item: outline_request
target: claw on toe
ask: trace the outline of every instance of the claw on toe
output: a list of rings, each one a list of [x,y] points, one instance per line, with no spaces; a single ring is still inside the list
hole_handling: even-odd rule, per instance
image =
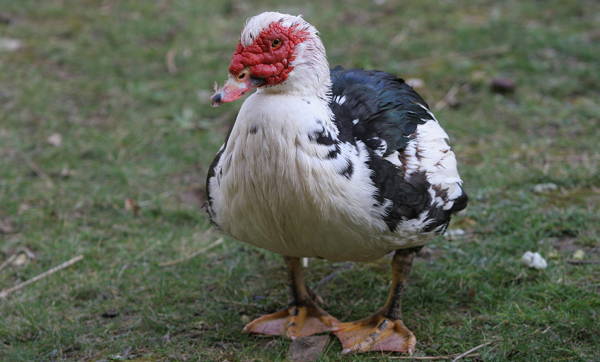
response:
[[[292,339],[320,333],[332,331],[340,322],[335,318],[317,306],[311,305],[309,306],[295,306],[270,314],[262,316],[249,323],[244,327],[243,332],[271,335],[285,335]]]
[[[402,320],[391,320],[381,315],[377,315],[370,318],[364,319],[359,321],[339,324],[334,332],[342,343],[343,347],[342,354],[358,352],[379,351],[404,352],[411,355],[414,351],[416,343],[416,339],[414,335],[404,324]]]

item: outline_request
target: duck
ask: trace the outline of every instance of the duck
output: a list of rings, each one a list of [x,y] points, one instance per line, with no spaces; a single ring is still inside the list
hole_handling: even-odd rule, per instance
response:
[[[385,351],[413,354],[417,338],[405,324],[402,313],[402,300],[416,253],[437,235],[445,232],[452,216],[466,207],[468,199],[458,172],[456,157],[450,146],[448,136],[423,98],[399,77],[383,71],[329,67],[325,48],[316,28],[302,17],[276,12],[264,12],[248,19],[230,61],[227,80],[211,97],[212,106],[235,101],[248,93],[229,133],[210,166],[206,181],[208,217],[222,232],[242,242],[282,255],[288,269],[292,302],[286,307],[251,321],[242,330],[248,333],[285,336],[294,339],[320,333],[333,333],[342,343],[342,353]],[[373,261],[389,254],[391,258],[391,283],[385,303],[371,315],[357,321],[341,322],[321,307],[320,298],[306,285],[304,258],[357,262]]]

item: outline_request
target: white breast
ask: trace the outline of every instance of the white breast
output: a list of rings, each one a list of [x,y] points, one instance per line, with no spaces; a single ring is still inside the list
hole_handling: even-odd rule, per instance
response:
[[[240,240],[287,256],[320,257],[332,260],[370,260],[381,256],[407,242],[399,240],[398,235],[389,233],[382,216],[386,205],[378,206],[373,197],[376,191],[370,178],[370,172],[365,163],[369,157],[364,144],[358,142],[356,146],[342,143],[340,155],[334,159],[326,158],[330,147],[312,142],[307,135],[324,127],[336,135],[337,131],[330,119],[329,107],[317,98],[300,98],[291,96],[254,94],[242,106],[226,147],[215,169],[216,176],[210,183],[215,222],[226,232]],[[350,161],[354,165],[350,178],[341,173]]]

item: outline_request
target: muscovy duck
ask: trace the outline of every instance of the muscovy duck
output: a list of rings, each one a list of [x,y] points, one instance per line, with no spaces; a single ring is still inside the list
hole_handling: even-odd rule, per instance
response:
[[[207,179],[207,207],[210,218],[221,230],[239,240],[283,255],[288,266],[293,301],[288,308],[261,317],[244,326],[245,332],[288,336],[293,338],[331,331],[341,340],[344,352],[384,351],[413,352],[417,339],[402,321],[401,300],[415,253],[436,234],[445,232],[452,214],[466,207],[467,200],[447,136],[423,99],[401,79],[384,72],[337,68],[330,71],[324,47],[315,28],[301,17],[267,11],[249,19],[242,32],[240,41],[230,63],[228,81],[211,97],[213,105],[234,101],[249,91],[256,90],[244,102],[229,134],[210,167]],[[350,323],[341,323],[317,305],[317,297],[305,284],[301,257],[321,258],[333,261],[370,261],[394,252],[392,263],[392,283],[385,305],[370,317]]]

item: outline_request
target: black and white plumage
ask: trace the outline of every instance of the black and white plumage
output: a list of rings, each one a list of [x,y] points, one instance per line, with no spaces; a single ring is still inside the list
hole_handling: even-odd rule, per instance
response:
[[[378,191],[375,197],[381,204],[389,200],[393,203],[387,210],[385,220],[391,232],[404,227],[412,220],[420,220],[420,232],[441,232],[446,230],[451,214],[466,208],[467,197],[462,188],[462,183],[456,169],[456,159],[448,143],[448,137],[431,112],[426,102],[409,86],[402,80],[390,74],[378,71],[348,70],[338,67],[332,71],[332,85],[333,101],[330,105],[334,113],[336,123],[342,131],[340,137],[348,142],[364,142],[370,152],[368,166],[372,171],[372,180]]]
[[[208,211],[212,222],[225,232],[239,240],[283,255],[289,267],[293,300],[290,308],[258,318],[244,327],[247,332],[269,334],[285,334],[293,338],[332,330],[342,342],[345,352],[384,351],[413,352],[417,340],[401,320],[401,298],[416,250],[435,235],[446,230],[452,214],[465,208],[467,200],[447,136],[423,99],[401,79],[384,72],[337,68],[330,71],[323,46],[315,28],[300,17],[270,12],[253,17],[247,22],[230,66],[229,80],[212,98],[215,105],[236,100],[249,90],[257,89],[244,102],[229,134],[210,167],[207,179]],[[384,307],[370,317],[356,322],[341,323],[319,307],[305,283],[299,257],[314,257],[337,261],[366,261],[378,258],[392,251],[396,251],[392,263],[393,277],[389,295]]]
[[[330,112],[316,109],[314,103],[324,103],[320,100],[307,97],[286,98],[287,115],[292,108],[295,116],[275,120],[238,118],[227,140],[211,165],[207,182],[209,212],[213,222],[238,239],[288,256],[319,257],[331,260],[370,260],[396,249],[423,245],[435,232],[443,232],[449,223],[451,214],[465,208],[467,199],[456,166],[455,156],[448,143],[448,137],[430,111],[426,102],[405,82],[385,72],[343,69],[339,67],[331,71],[331,100],[326,104]],[[258,106],[265,101],[253,94],[239,111],[242,116],[250,105]],[[263,105],[271,111],[272,105]]]

